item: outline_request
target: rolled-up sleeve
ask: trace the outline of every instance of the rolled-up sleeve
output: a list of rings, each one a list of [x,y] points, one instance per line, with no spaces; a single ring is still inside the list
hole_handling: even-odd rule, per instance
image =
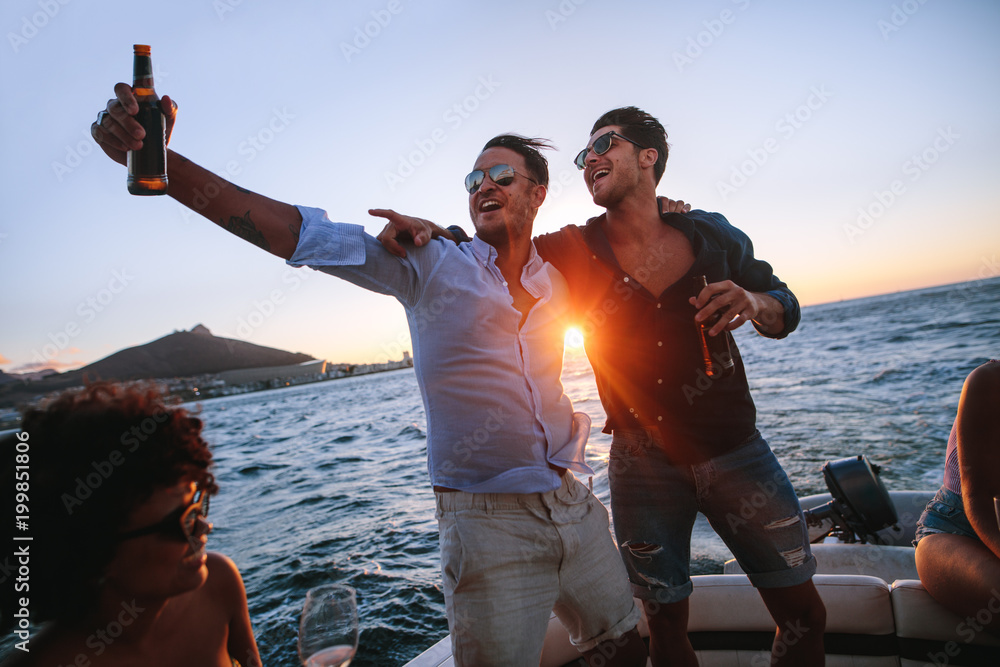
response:
[[[312,267],[329,266],[358,266],[365,262],[365,231],[361,225],[346,223],[332,223],[323,209],[297,206],[302,218],[299,241],[294,253],[287,263],[295,267],[308,266]]]
[[[408,253],[408,258],[399,258],[390,253],[359,224],[331,222],[323,209],[297,206],[302,218],[299,240],[296,249],[287,263],[295,268],[306,266],[343,279],[368,290],[396,297],[405,304],[414,304],[419,298],[421,280],[418,260],[427,260],[428,251]]]

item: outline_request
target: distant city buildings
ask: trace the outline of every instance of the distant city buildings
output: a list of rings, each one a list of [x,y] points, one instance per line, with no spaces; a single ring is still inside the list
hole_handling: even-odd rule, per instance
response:
[[[163,387],[166,392],[186,401],[218,397],[357,376],[414,367],[410,352],[403,352],[403,360],[371,364],[334,364],[324,360],[312,360],[298,364],[233,370],[191,377],[138,380],[129,382],[152,382]],[[0,430],[17,428],[20,424],[20,412],[12,408],[2,408],[0,412]],[[29,405],[35,405],[54,394],[37,395],[29,401]]]
[[[239,394],[251,392],[382,372],[413,367],[413,362],[410,353],[404,351],[402,360],[371,364],[333,364],[325,360],[313,360],[299,364],[260,368],[240,369],[188,378],[178,378],[170,380],[162,380],[168,392],[187,400]]]

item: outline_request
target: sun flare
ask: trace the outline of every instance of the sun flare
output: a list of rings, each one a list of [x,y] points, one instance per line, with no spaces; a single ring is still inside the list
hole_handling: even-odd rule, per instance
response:
[[[567,349],[576,350],[584,349],[584,337],[580,329],[576,327],[571,327],[566,330],[564,341],[564,343]]]

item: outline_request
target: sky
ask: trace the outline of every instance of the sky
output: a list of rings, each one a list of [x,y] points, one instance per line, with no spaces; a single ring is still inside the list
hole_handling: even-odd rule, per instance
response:
[[[334,220],[363,224],[374,235],[383,225],[366,210],[384,207],[472,230],[463,182],[485,140],[504,131],[551,139],[551,188],[533,229],[545,233],[599,215],[571,159],[586,145],[594,120],[608,109],[633,104],[660,118],[668,131],[671,154],[657,192],[721,214],[752,237],[755,249],[806,305],[1000,276],[1000,4],[990,0],[844,0],[838,3],[779,0],[646,1],[564,0],[499,2],[176,0],[170,2],[56,0],[5,0],[0,11],[0,207],[0,369],[9,372],[73,368],[201,323],[215,334],[341,362],[376,362],[400,358],[410,345],[403,309],[394,300],[284,262],[236,238],[167,197],[129,196],[124,168],[107,159],[90,137],[89,127],[119,81],[131,82],[132,44],[151,44],[157,93],[170,95],[180,106],[171,148],[239,185],[282,201],[324,208]]]

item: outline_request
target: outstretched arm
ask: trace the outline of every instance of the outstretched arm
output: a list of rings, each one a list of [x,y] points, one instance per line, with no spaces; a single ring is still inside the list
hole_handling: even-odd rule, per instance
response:
[[[240,188],[173,151],[168,149],[167,166],[169,182],[168,195],[235,235],[285,259],[292,256],[298,241],[301,218],[296,207]],[[120,83],[115,86],[115,97],[108,102],[105,113],[101,113],[91,128],[92,137],[109,157],[120,164],[125,165],[128,150],[141,148],[145,131],[134,117],[139,108],[130,86]],[[168,140],[177,116],[177,106],[167,95],[160,101],[166,119]]]

